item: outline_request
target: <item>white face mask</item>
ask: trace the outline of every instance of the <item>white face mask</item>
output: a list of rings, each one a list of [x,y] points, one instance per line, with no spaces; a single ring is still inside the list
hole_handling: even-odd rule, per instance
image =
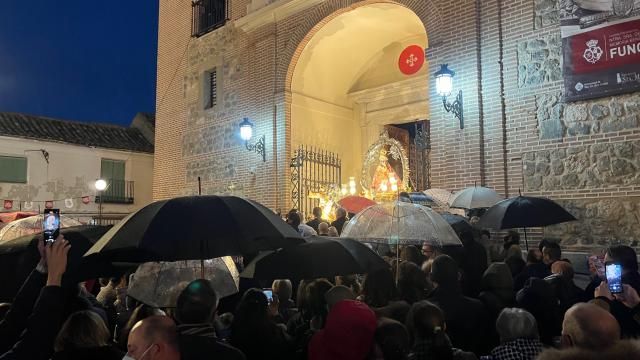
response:
[[[147,353],[151,348],[154,344],[152,344],[144,351],[139,359],[135,359],[128,354],[130,353],[128,353],[124,356],[122,360],[143,360],[143,359]]]

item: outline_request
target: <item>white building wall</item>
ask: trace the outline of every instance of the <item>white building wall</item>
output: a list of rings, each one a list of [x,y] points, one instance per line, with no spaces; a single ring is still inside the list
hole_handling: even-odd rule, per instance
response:
[[[134,204],[103,204],[103,212],[107,218],[109,214],[125,214],[136,210],[152,201],[153,154],[97,148],[93,148],[69,144],[0,136],[0,155],[27,157],[27,184],[0,183],[0,200],[14,200],[12,211],[24,209],[24,202],[33,201],[33,211],[44,210],[44,201],[55,200],[54,207],[60,209],[62,214],[77,217],[95,215],[98,211],[98,204],[94,201],[96,193],[94,186],[95,180],[99,178],[101,173],[101,159],[105,158],[125,161],[125,181],[134,181]],[[45,160],[39,149],[45,149],[49,154],[49,165]],[[69,208],[65,206],[64,199],[73,198],[73,206]],[[83,205],[81,196],[90,196],[91,202]]]

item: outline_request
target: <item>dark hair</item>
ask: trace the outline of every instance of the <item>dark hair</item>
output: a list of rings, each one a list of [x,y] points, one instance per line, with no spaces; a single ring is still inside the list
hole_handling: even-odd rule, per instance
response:
[[[314,207],[312,212],[315,217],[317,218],[321,218],[322,214],[322,209],[319,207]]]
[[[267,344],[276,343],[280,335],[277,325],[270,318],[268,312],[268,301],[266,295],[259,289],[253,288],[246,291],[242,297],[236,311],[231,327],[230,343],[244,352],[269,351],[263,347]]]
[[[403,360],[408,358],[408,354],[410,350],[410,343],[408,330],[401,322],[387,318],[382,318],[378,321],[378,325],[375,334],[375,340],[382,351],[384,360]]]
[[[428,301],[424,300],[413,304],[407,317],[407,327],[414,343],[426,340],[432,344],[427,350],[428,352],[424,358],[445,359],[449,360],[453,358],[453,352],[451,343],[445,331],[445,319],[444,312],[436,305]]]
[[[309,319],[315,316],[319,316],[324,321],[326,318],[328,312],[325,294],[334,286],[328,281],[321,278],[310,283],[306,288],[305,293],[306,301],[305,308],[302,310],[305,317]]]
[[[481,230],[480,235],[480,236],[485,235],[489,237],[490,239],[491,237],[491,235],[490,231],[489,231],[485,229],[483,230]]]
[[[529,249],[527,253],[527,257],[526,259],[527,263],[541,263],[542,261],[542,259],[537,257],[537,249]]]
[[[186,324],[207,323],[211,321],[217,306],[218,297],[209,280],[199,279],[191,282],[182,291],[179,295],[176,304],[176,319],[182,324]]]
[[[426,290],[428,286],[426,275],[417,265],[411,262],[402,262],[399,267],[398,284],[398,292],[401,299],[407,301],[410,305],[420,300],[424,299]]]
[[[439,287],[455,288],[459,288],[459,267],[456,261],[451,257],[447,255],[439,255],[433,260],[430,277],[432,281],[437,282]]]
[[[295,212],[289,212],[287,219],[290,223],[291,227],[292,225],[297,231],[297,227],[300,225],[301,221],[301,218],[299,213]]]
[[[623,245],[617,245],[608,248],[607,253],[614,261],[621,264],[624,271],[633,272],[638,272],[638,265],[636,252],[631,247]]]
[[[424,258],[421,253],[421,250],[420,250],[416,247],[412,245],[407,245],[409,246],[405,246],[401,251],[401,255],[400,258],[404,261],[408,261],[418,265],[422,264]]]
[[[388,305],[388,303],[396,298],[396,286],[393,274],[390,268],[382,268],[367,275],[364,281],[363,288],[364,302],[371,307],[382,307]]]
[[[542,252],[543,248],[549,244],[551,243],[555,243],[557,241],[554,241],[548,238],[544,238],[539,242],[538,247],[541,252]]]
[[[544,247],[542,251],[543,251],[543,255],[547,254],[550,259],[554,261],[557,261],[561,259],[561,248],[559,244],[555,242],[548,242]]]

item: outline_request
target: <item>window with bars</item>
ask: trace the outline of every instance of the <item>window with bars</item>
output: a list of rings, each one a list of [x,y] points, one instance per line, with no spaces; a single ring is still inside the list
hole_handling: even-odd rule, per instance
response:
[[[204,105],[205,109],[209,109],[214,107],[217,103],[217,72],[215,68],[210,70],[205,73],[205,98]]]
[[[0,156],[0,183],[27,183],[27,157]]]

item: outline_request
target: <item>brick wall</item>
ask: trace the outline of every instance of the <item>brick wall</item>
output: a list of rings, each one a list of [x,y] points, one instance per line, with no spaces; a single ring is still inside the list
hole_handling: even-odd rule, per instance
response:
[[[457,190],[475,183],[492,187],[504,195],[513,196],[520,190],[527,194],[549,196],[561,202],[581,218],[582,222],[547,229],[549,235],[562,236],[566,246],[581,248],[613,242],[633,243],[634,235],[611,230],[640,220],[640,189],[637,158],[640,157],[637,94],[564,105],[559,100],[562,89],[559,31],[556,2],[544,0],[404,0],[397,2],[413,10],[423,21],[430,41],[426,53],[430,68],[435,71],[440,63],[447,63],[457,74],[454,80],[454,94],[461,89],[464,95],[465,127],[462,131],[453,115],[445,112],[432,84],[429,95],[432,146],[431,157],[431,183],[433,187]],[[291,78],[296,60],[315,31],[334,17],[355,7],[383,1],[328,0],[304,11],[245,33],[233,25],[233,21],[246,15],[249,0],[231,0],[231,23],[197,39],[190,39],[191,11],[190,2],[160,0],[156,154],[154,174],[154,199],[196,193],[196,177],[202,176],[204,193],[230,193],[249,196],[275,209],[287,209],[290,205],[290,154]],[[222,104],[212,111],[203,111],[198,106],[199,93],[198,74],[207,66],[214,63],[223,69],[221,94]],[[255,135],[266,135],[267,161],[263,163],[261,157],[244,149],[244,144],[237,137],[237,125],[246,115],[256,123]],[[540,229],[533,230],[534,238],[544,234]],[[547,175],[559,170],[559,161],[564,168],[554,176]],[[603,151],[592,148],[605,143]],[[615,234],[603,240],[606,233]]]

